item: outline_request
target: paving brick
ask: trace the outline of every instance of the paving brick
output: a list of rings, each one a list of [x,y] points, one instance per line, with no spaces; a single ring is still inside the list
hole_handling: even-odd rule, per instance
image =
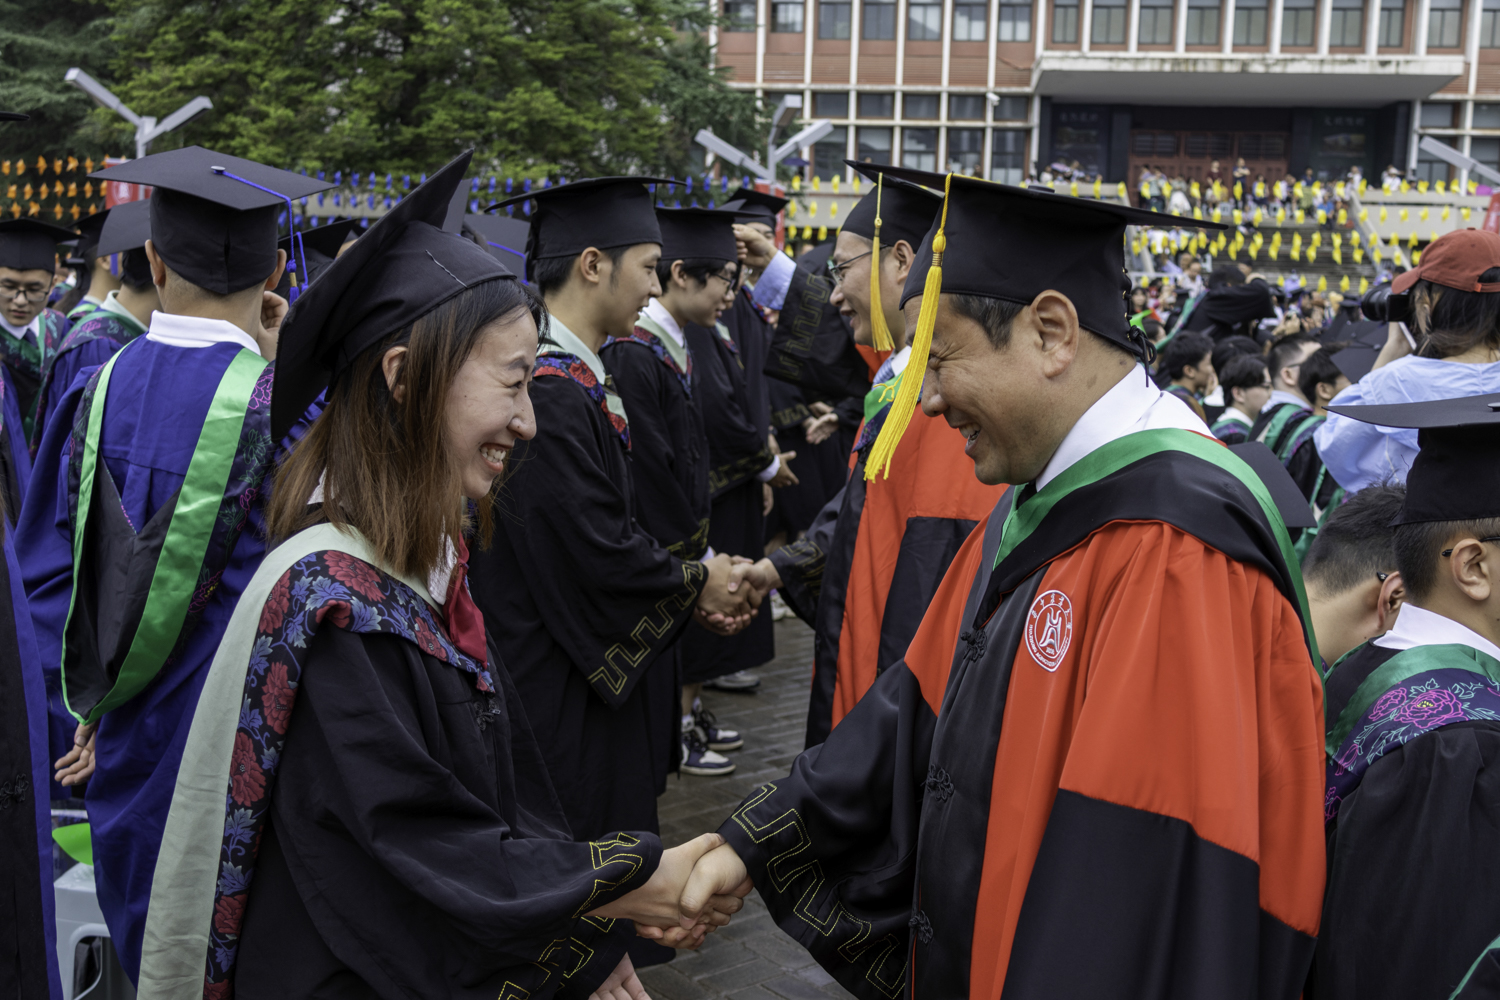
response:
[[[730,1000],[782,1000],[778,996],[761,986],[755,985],[737,991],[729,995]]]
[[[752,985],[762,984],[785,974],[780,967],[763,959],[757,958],[752,962],[702,977],[698,981],[706,987],[727,993]]]
[[[774,931],[756,935],[742,939],[741,943],[747,948],[789,970],[797,970],[815,964],[812,958],[804,948],[789,936],[778,929]]]
[[[765,983],[766,987],[788,1000],[824,1000],[827,995],[823,989],[802,978],[792,975],[784,975]]]
[[[704,1000],[715,995],[704,986],[689,979],[676,970],[677,960],[670,965],[649,968],[640,971],[639,976],[649,995],[655,1000]]]

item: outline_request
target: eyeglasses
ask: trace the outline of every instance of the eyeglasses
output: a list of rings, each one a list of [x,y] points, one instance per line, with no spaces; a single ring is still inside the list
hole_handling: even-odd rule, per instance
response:
[[[732,285],[736,282],[739,273],[738,269],[732,269],[727,272],[709,272],[708,277],[716,278],[722,280],[728,285]]]
[[[0,299],[11,301],[23,296],[28,301],[34,302],[44,300],[50,291],[50,287],[37,285],[21,286],[6,282],[0,282]]]
[[[872,247],[872,251],[868,251],[841,263],[836,263],[831,259],[827,262],[826,266],[836,285],[841,284],[846,270],[854,263],[865,257],[869,256],[874,252]]]
[[[1489,536],[1477,539],[1482,544],[1487,543],[1500,542],[1500,536]],[[1450,548],[1441,552],[1442,557],[1450,557],[1454,549]]]

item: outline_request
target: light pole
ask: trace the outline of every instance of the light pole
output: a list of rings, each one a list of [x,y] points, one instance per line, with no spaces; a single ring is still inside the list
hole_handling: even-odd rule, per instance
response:
[[[148,154],[150,144],[156,138],[185,124],[202,112],[212,109],[212,101],[206,96],[196,97],[159,122],[155,117],[137,115],[109,90],[82,70],[75,67],[68,70],[65,75],[65,81],[81,89],[102,106],[114,111],[136,127],[136,158],[143,158]]]
[[[775,145],[776,133],[796,119],[802,108],[801,95],[783,95],[772,116],[772,126],[767,138],[767,158],[765,166],[756,162],[754,158],[716,136],[709,129],[702,129],[695,135],[695,141],[710,152],[753,173],[766,182],[774,182],[776,165],[796,150],[815,143],[833,129],[830,119],[814,120],[780,146]]]

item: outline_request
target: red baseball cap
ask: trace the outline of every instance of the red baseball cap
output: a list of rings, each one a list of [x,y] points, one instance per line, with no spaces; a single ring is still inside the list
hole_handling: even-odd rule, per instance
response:
[[[1422,252],[1420,265],[1394,278],[1391,288],[1393,293],[1404,293],[1420,280],[1467,292],[1500,292],[1500,282],[1481,283],[1479,278],[1486,271],[1500,266],[1500,234],[1469,228],[1448,233],[1433,242]]]

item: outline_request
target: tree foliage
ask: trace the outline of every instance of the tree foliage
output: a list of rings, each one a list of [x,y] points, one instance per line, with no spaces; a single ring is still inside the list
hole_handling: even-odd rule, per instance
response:
[[[0,126],[6,158],[34,159],[38,154],[51,158],[59,154],[98,158],[106,153],[133,148],[133,142],[121,147],[90,122],[91,99],[62,81],[67,68],[77,66],[97,76],[107,71],[113,56],[110,21],[102,7],[89,0],[0,0],[0,110],[24,112],[32,116],[31,122]]]

